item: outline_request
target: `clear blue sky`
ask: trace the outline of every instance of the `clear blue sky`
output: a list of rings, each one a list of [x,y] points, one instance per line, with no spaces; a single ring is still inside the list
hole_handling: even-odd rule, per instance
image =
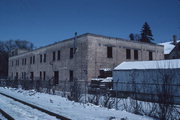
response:
[[[177,35],[180,39],[180,0],[0,0],[0,40],[18,39],[31,41],[36,47],[47,45],[53,43],[57,41],[66,39],[74,36],[74,32],[78,32],[78,34],[82,34],[87,32],[121,38],[129,39],[129,33],[140,33],[141,28],[145,21],[148,22],[152,30],[154,36],[155,42],[159,42],[168,41],[171,39],[173,34]]]

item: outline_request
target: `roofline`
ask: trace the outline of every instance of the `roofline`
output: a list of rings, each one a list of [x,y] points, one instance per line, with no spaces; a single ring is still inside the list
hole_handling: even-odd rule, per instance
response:
[[[160,46],[163,47],[163,45],[161,45],[150,43],[142,42],[138,41],[134,41],[126,39],[121,38],[113,37],[102,35],[100,35],[92,33],[83,33],[85,34],[78,35],[77,38],[84,37],[82,36],[86,36],[90,35],[88,36],[101,37],[110,39],[114,39],[128,42],[132,42],[136,43],[145,44],[156,46]],[[33,50],[23,53],[19,54],[20,55],[21,55],[35,51],[41,49],[51,46],[56,45],[56,44],[64,42],[69,41],[75,38],[73,37],[71,37],[71,38],[63,40],[61,40],[57,42],[47,45],[43,46]],[[10,58],[16,57],[19,55],[14,55],[16,56],[11,56]]]

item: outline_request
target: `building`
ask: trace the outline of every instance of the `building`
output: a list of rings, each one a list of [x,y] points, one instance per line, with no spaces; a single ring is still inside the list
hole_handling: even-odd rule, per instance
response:
[[[81,35],[65,40],[43,47],[37,49],[32,51],[23,53],[13,56],[9,58],[9,77],[15,79],[30,79],[34,80],[38,79],[43,80],[49,80],[53,77],[53,83],[59,85],[63,85],[60,83],[66,82],[70,82],[74,80],[83,81],[91,81],[91,78],[97,78],[100,74],[100,70],[108,68],[112,69],[119,64],[124,61],[158,60],[164,59],[163,50],[163,46],[154,44],[144,43],[116,38],[99,35],[88,33]]]
[[[157,101],[161,102],[164,100],[169,100],[165,102],[174,102],[179,105],[180,101],[180,93],[176,91],[180,91],[180,63],[180,59],[176,59],[174,60],[169,60],[149,61],[144,61],[128,62],[124,62],[117,66],[113,71],[113,89],[118,92],[122,94],[126,95],[126,97],[130,96],[131,97],[136,97],[136,99],[138,99],[148,101]]]
[[[180,40],[176,40],[176,36],[173,36],[173,41],[172,41],[161,43],[158,45],[163,45],[164,47],[164,55],[165,59],[180,59]]]

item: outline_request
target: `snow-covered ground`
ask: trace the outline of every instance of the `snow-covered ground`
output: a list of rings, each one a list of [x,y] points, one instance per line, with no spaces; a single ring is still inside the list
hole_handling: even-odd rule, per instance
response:
[[[0,87],[0,92],[4,93],[22,100],[38,106],[51,111],[59,114],[74,120],[120,120],[123,118],[126,120],[153,120],[153,119],[146,116],[143,116],[137,115],[123,111],[113,109],[109,109],[91,104],[88,103],[88,104],[77,103],[72,101],[67,100],[67,99],[60,96],[47,94],[43,93],[39,93],[32,90],[30,91],[20,90],[22,89],[4,88]],[[0,96],[0,100],[2,99]],[[1,107],[1,103],[0,105]]]

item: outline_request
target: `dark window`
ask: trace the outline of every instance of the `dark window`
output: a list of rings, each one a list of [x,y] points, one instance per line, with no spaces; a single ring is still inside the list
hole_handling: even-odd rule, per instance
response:
[[[56,58],[55,54],[55,50],[53,53],[53,60],[54,62]]]
[[[138,60],[138,50],[134,50],[134,59],[137,60]]]
[[[43,80],[46,80],[46,72],[44,70],[43,75]]]
[[[22,79],[24,79],[24,72],[22,72]]]
[[[26,72],[24,72],[24,79],[26,79]]]
[[[34,80],[34,73],[32,72],[30,72],[30,79],[33,80]]]
[[[69,73],[69,81],[72,82],[73,80],[73,70],[70,70]]]
[[[54,79],[53,84],[55,85],[59,83],[59,72],[58,71],[54,71]]]
[[[42,80],[42,72],[40,70],[40,80]]]
[[[33,56],[33,64],[35,64],[35,56]]]
[[[25,66],[26,64],[26,58],[24,60],[25,62]]]
[[[70,59],[74,58],[73,57],[73,48],[70,48]]]
[[[178,48],[180,52],[180,43],[178,43]]]
[[[60,60],[61,53],[59,49],[58,54],[58,58],[56,59]]]
[[[42,63],[42,55],[40,55],[40,63]]]
[[[30,64],[32,64],[32,57],[30,57]]]
[[[130,49],[126,49],[126,59],[131,59],[131,50]]]
[[[113,57],[112,53],[113,55],[112,51],[113,53],[112,48],[113,47],[107,47],[107,56],[108,58],[112,58]]]
[[[149,60],[153,60],[153,54],[150,50],[149,53]]]
[[[18,79],[18,72],[16,72],[15,80],[16,79]]]
[[[24,59],[22,59],[22,65],[24,65]]]
[[[44,54],[44,62],[46,62],[46,54]]]

